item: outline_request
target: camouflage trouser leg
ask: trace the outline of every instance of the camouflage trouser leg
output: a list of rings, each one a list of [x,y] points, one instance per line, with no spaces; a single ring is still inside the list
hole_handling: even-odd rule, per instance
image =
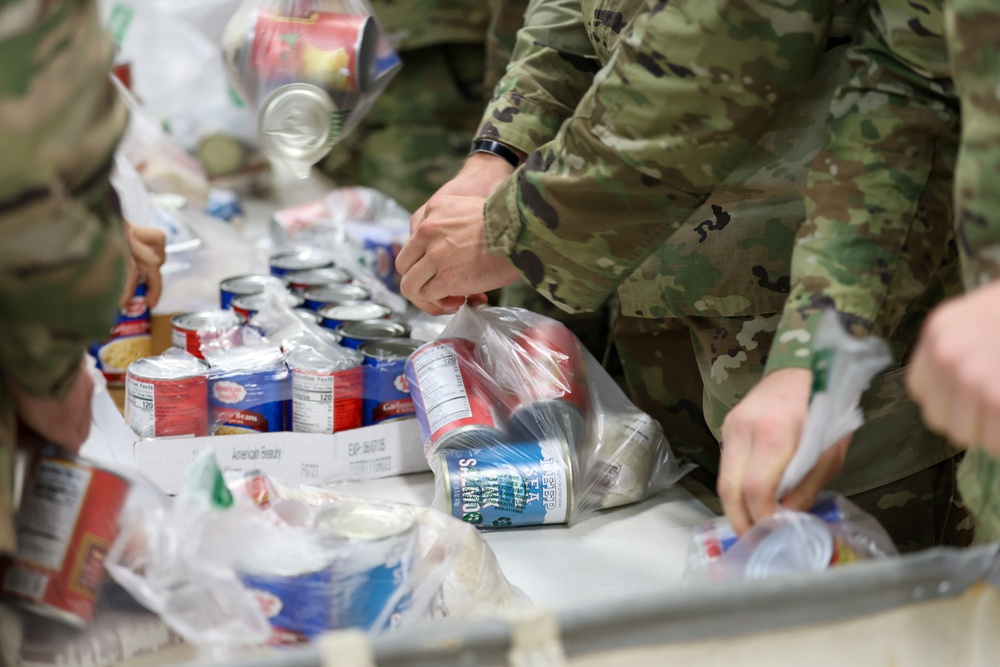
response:
[[[980,449],[970,449],[959,467],[958,483],[967,506],[976,520],[976,542],[985,543],[1000,540],[1000,461]]]
[[[634,403],[660,421],[677,455],[700,464],[711,478],[718,474],[719,456],[718,438],[725,416],[762,377],[779,318],[778,314],[743,317],[667,319],[621,317],[614,332]],[[861,401],[867,422],[855,435],[843,471],[828,487],[853,499],[860,497],[864,508],[883,523],[902,548],[918,548],[935,544],[967,544],[971,538],[968,515],[956,492],[954,453],[943,440],[927,431],[920,422],[918,409],[905,397],[904,368],[896,368],[877,377]]]

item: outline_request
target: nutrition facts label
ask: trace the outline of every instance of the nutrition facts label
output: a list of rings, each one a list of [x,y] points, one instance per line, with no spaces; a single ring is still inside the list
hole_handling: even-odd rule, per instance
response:
[[[38,465],[31,490],[18,514],[18,557],[22,560],[45,568],[57,571],[61,569],[67,548],[75,530],[79,513],[91,479],[91,472],[72,465],[43,459]]]
[[[302,372],[292,372],[292,409],[293,431],[303,433],[334,433],[334,410],[335,378],[334,374],[317,374]]]
[[[448,423],[462,419],[468,419],[473,416],[465,384],[456,354],[450,346],[443,344],[424,349],[419,355],[415,355],[412,360],[414,374],[418,382],[418,387],[427,417],[430,433],[434,434],[437,430]]]
[[[152,383],[143,382],[130,377],[127,381],[126,393],[128,422],[133,431],[140,437],[147,438],[155,436],[155,404],[154,400],[155,388]]]

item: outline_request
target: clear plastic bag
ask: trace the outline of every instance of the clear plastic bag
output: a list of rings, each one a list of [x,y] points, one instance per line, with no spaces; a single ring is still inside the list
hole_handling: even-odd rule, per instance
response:
[[[325,155],[332,146],[355,127],[402,65],[365,0],[245,0],[227,25],[224,35],[224,55],[230,76],[242,94],[258,111],[258,129],[263,151],[271,158],[286,163],[299,178],[307,177],[311,166]]]
[[[673,483],[688,471],[678,464],[658,423],[632,405],[614,382],[563,324],[523,309],[464,306],[437,340],[420,347],[407,361],[407,375],[431,468],[437,484],[435,507],[484,529],[574,521],[591,511],[636,502]]]

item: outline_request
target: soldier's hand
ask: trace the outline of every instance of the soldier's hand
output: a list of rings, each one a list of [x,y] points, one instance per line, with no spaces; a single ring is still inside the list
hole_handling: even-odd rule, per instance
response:
[[[727,518],[738,534],[742,534],[754,523],[772,514],[778,508],[777,489],[786,468],[797,448],[808,408],[813,373],[806,369],[791,368],[775,371],[766,376],[729,412],[722,425],[722,446],[718,490]],[[811,507],[817,494],[842,468],[850,438],[849,436],[826,451],[804,480],[781,500],[781,505],[791,509],[803,511]]]
[[[120,307],[125,307],[134,294],[137,285],[144,281],[147,286],[146,302],[151,310],[158,302],[162,292],[162,280],[160,270],[166,259],[166,238],[164,232],[154,227],[135,226],[125,223],[130,252],[130,258],[128,263],[126,284],[119,302]]]
[[[504,159],[488,153],[474,153],[468,157],[459,173],[445,184],[422,206],[412,215],[410,226],[412,235],[427,215],[428,205],[434,205],[442,199],[451,196],[471,196],[487,198],[515,169]]]
[[[80,366],[76,369],[65,395],[60,399],[38,398],[11,382],[8,387],[15,410],[22,425],[41,437],[41,441],[57,445],[71,454],[76,454],[88,436],[92,421],[91,398],[95,386],[85,363],[81,362]]]
[[[1000,337],[997,333],[1000,322],[1000,280],[939,306],[927,320],[907,375],[908,389],[921,408],[924,420],[930,428],[946,436],[955,444],[964,447],[978,445],[995,455],[1000,455]]]
[[[507,257],[489,255],[485,239],[483,213],[485,197],[442,196],[428,203],[426,216],[397,256],[396,267],[402,276],[401,292],[420,308],[433,315],[455,312],[465,301],[466,295],[479,294],[511,284],[520,277]]]

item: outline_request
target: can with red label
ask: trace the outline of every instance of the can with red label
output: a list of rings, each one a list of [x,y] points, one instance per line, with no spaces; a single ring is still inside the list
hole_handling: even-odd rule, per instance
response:
[[[271,256],[269,261],[270,271],[273,276],[283,277],[287,274],[306,270],[331,268],[335,265],[332,256],[327,252],[316,249],[301,249],[277,253]]]
[[[301,293],[313,288],[351,283],[351,279],[349,274],[342,270],[334,267],[291,272],[283,276],[288,289]]]
[[[171,337],[173,347],[181,349],[198,358],[203,360],[202,344],[206,342],[215,343],[222,339],[228,339],[232,345],[238,344],[241,336],[240,327],[243,323],[243,319],[236,313],[230,310],[217,310],[177,315],[171,319]]]
[[[252,317],[264,306],[268,303],[268,296],[262,292],[258,294],[241,296],[233,299],[231,306],[234,312],[241,316],[244,320],[248,320]],[[304,299],[300,296],[296,294],[285,294],[285,303],[291,308],[300,308],[304,303]]]
[[[333,331],[346,322],[355,322],[368,320],[387,319],[392,315],[391,310],[386,306],[370,302],[361,302],[352,304],[323,306],[318,312],[321,317],[321,325]]]
[[[341,337],[341,345],[356,349],[362,344],[370,341],[409,337],[411,333],[411,327],[405,323],[389,319],[372,319],[374,320],[347,321],[340,324],[335,330]]]
[[[139,436],[145,438],[169,436],[202,436],[208,433],[207,374],[208,366],[205,362],[185,353],[140,359],[129,366],[126,382],[125,417],[133,431]]]
[[[230,308],[232,300],[236,297],[262,293],[267,285],[273,285],[279,287],[284,287],[282,280],[271,275],[259,274],[250,274],[227,278],[220,283],[220,308],[225,309]]]
[[[476,360],[473,342],[458,338],[447,338],[428,343],[415,350],[406,363],[406,375],[426,449],[449,446],[446,441],[461,437],[466,431],[493,433],[505,431],[506,407],[498,392],[491,390],[488,379]]]
[[[292,431],[307,433],[333,433],[360,427],[362,423],[362,400],[364,392],[364,379],[361,354],[351,350],[345,350],[341,358],[331,359],[310,348],[299,348],[287,353],[286,360],[291,373],[292,393]]]
[[[225,435],[258,432],[277,432],[286,430],[286,419],[291,392],[288,370],[279,347],[260,346],[256,347],[237,347],[212,356],[208,396],[214,435]]]
[[[38,456],[17,517],[17,554],[0,562],[0,593],[38,614],[78,627],[86,625],[92,618],[105,573],[105,558],[119,531],[119,517],[130,488],[130,483],[122,477],[87,461],[57,452],[53,448]]]
[[[92,345],[89,352],[97,361],[97,365],[110,385],[120,386],[124,383],[126,371],[129,365],[138,359],[151,356],[151,340],[150,336],[151,324],[150,314],[146,299],[147,289],[146,284],[138,284],[130,301],[118,313],[108,339],[103,342]]]
[[[405,364],[410,355],[423,344],[411,339],[402,338],[372,341],[362,344],[358,350],[364,355],[365,392],[363,404],[364,410],[364,425],[371,425],[394,419],[414,416],[415,412],[408,381],[405,375]]]
[[[325,306],[354,304],[368,302],[373,298],[370,290],[359,285],[347,284],[336,284],[311,288],[302,293],[308,307],[317,311]]]

